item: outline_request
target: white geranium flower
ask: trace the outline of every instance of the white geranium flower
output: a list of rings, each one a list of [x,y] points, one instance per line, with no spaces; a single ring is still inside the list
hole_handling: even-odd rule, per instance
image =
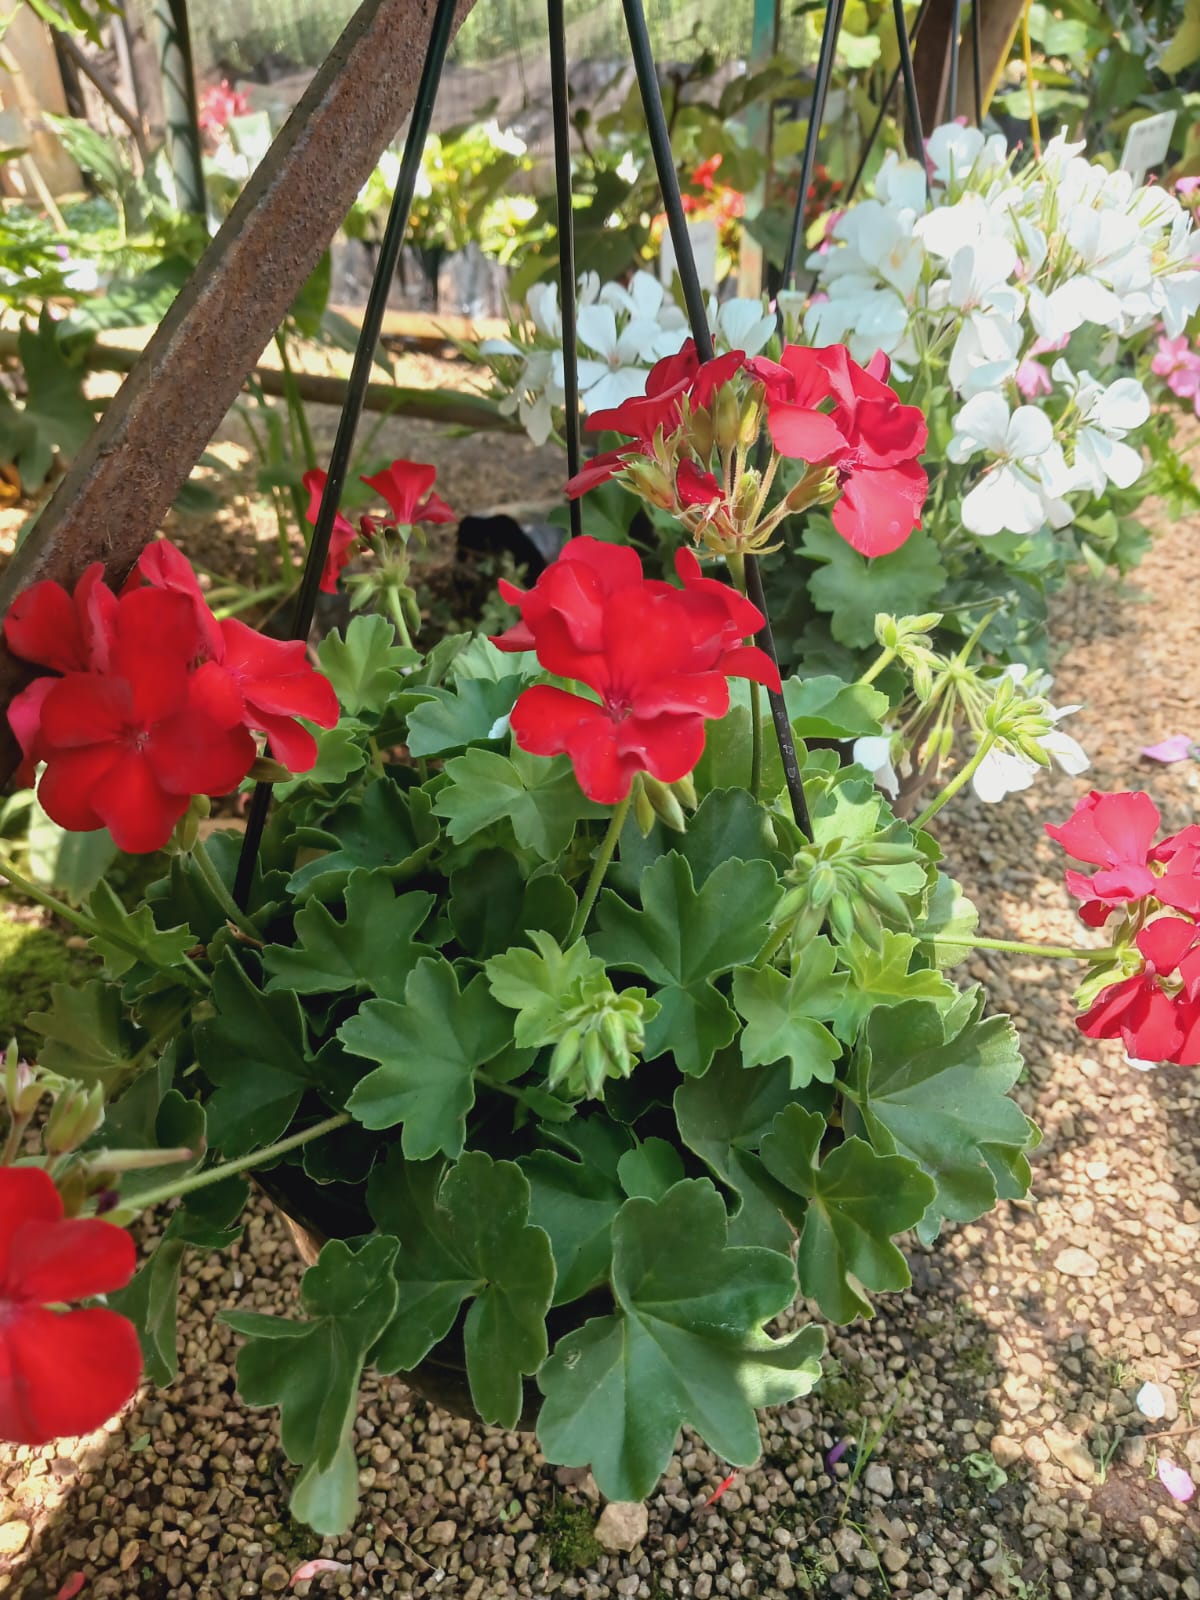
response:
[[[925,252],[920,240],[914,236],[914,213],[892,210],[877,200],[865,200],[850,210],[835,225],[832,236],[841,242],[841,248],[810,258],[810,264],[818,264],[826,269],[824,275],[833,280],[848,276],[862,276],[892,287],[906,303],[911,300],[921,276]]]
[[[558,284],[553,282],[535,283],[529,290],[526,299],[527,307],[537,333],[555,342],[560,342],[562,337],[562,323],[558,300]]]
[[[927,176],[923,164],[915,159],[902,159],[893,151],[888,151],[876,176],[874,188],[877,198],[888,206],[916,214],[925,210],[927,202]]]
[[[765,311],[761,299],[743,297],[728,299],[718,307],[710,300],[709,319],[717,345],[726,350],[740,350],[750,357],[761,353],[776,332],[777,322],[775,315]]]
[[[995,238],[961,247],[951,260],[949,281],[938,286],[939,294],[930,298],[930,305],[949,305],[962,313],[963,319],[948,363],[948,375],[954,388],[962,393],[975,369],[983,365],[1011,363],[1013,371],[1023,338],[1020,320],[1025,297],[1007,281],[1017,267],[1017,252],[1009,240]]]
[[[554,410],[563,406],[565,395],[562,385],[562,353],[538,350],[526,354],[522,372],[508,395],[501,401],[499,409],[503,415],[517,414],[531,441],[538,446],[546,443],[552,430]],[[509,341],[488,341],[497,344]]]
[[[886,731],[883,735],[862,737],[854,741],[852,749],[852,761],[865,769],[872,775],[875,785],[894,800],[899,793],[899,778],[892,759],[892,735]]]
[[[636,274],[629,292],[612,283],[603,287],[598,303],[580,308],[577,317],[578,340],[592,355],[578,360],[579,387],[587,414],[620,406],[624,401],[644,393],[648,368],[661,357],[676,352],[686,337],[686,325],[669,331],[647,316],[633,315],[619,331],[614,305],[661,309],[663,290],[648,274]],[[645,278],[658,292],[657,302],[638,282]],[[560,374],[563,359],[560,352],[556,358]]]
[[[893,357],[908,343],[910,312],[894,290],[872,286],[871,280],[862,278],[839,278],[829,285],[828,299],[813,302],[805,314],[804,328],[807,338],[815,344],[845,343],[855,361],[865,365],[878,349]]]
[[[640,269],[633,277],[627,288],[616,282],[606,283],[599,292],[599,304],[624,313],[635,322],[655,323],[661,328],[682,326],[686,319],[673,300],[668,299],[665,289],[656,276]]]
[[[1051,421],[1038,407],[1023,405],[1011,413],[1002,394],[987,392],[974,395],[956,416],[946,457],[960,465],[982,452],[993,457],[993,463],[962,501],[962,522],[968,530],[984,538],[1003,531],[1031,536],[1060,514],[1054,503],[1062,483]]]
[[[1001,134],[986,136],[976,128],[953,122],[938,126],[926,140],[926,156],[930,166],[932,182],[952,192],[969,181],[981,186],[1006,167],[1008,159],[1005,137]]]
[[[1133,378],[1122,378],[1105,387],[1086,372],[1075,375],[1064,360],[1058,360],[1052,369],[1052,376],[1071,391],[1080,418],[1075,437],[1075,452],[1071,475],[1071,485],[1101,496],[1110,482],[1120,488],[1128,488],[1140,477],[1144,464],[1140,452],[1124,442],[1125,434],[1147,422],[1151,405],[1142,384]]]
[[[955,204],[939,206],[917,218],[912,231],[931,255],[948,260],[964,247],[1007,236],[1010,230],[1008,213],[992,206],[980,195],[968,191]]]

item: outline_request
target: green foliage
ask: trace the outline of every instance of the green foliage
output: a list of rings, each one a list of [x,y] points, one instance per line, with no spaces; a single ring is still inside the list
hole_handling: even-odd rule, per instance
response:
[[[91,433],[95,420],[93,410],[83,392],[83,368],[65,356],[52,317],[44,311],[36,329],[24,324],[18,335],[18,353],[25,371],[28,392],[23,406],[18,406],[4,389],[0,389],[0,464],[14,465],[19,472],[22,487],[27,494],[40,488],[49,473],[56,451],[69,458],[78,451]]]
[[[462,1334],[473,1402],[484,1422],[514,1428],[523,1410],[522,1375],[536,1373],[547,1355],[545,1316],[554,1293],[555,1265],[548,1237],[539,1227],[529,1225],[530,1185],[519,1167],[475,1151],[465,1153],[451,1169],[436,1161],[416,1163],[393,1157],[372,1175],[367,1195],[376,1223],[401,1241],[394,1266],[400,1291],[395,1315],[380,1342],[375,1361],[382,1372],[409,1371],[448,1333],[464,1301],[471,1299]]]
[[[334,1533],[350,1525],[357,1503],[357,1469],[353,1432],[359,1381],[369,1353],[394,1314],[399,1294],[393,1268],[398,1241],[384,1235],[368,1239],[356,1252],[339,1240],[326,1244],[317,1263],[304,1274],[301,1302],[308,1319],[298,1322],[254,1313],[224,1313],[224,1320],[247,1340],[237,1357],[239,1391],[247,1404],[279,1406],[281,1414],[281,1440],[288,1458],[303,1468],[293,1491],[292,1514],[320,1532]]]
[[[926,1241],[936,1236],[943,1218],[971,1221],[993,1206],[999,1196],[1014,1198],[1026,1193],[1031,1178],[1025,1152],[1032,1142],[1031,1125],[1008,1095],[1022,1067],[1015,1031],[1007,1017],[980,1018],[983,996],[970,990],[947,1010],[927,1000],[910,999],[870,1017],[856,1053],[848,1091],[872,1145],[883,1153],[904,1155],[915,1161],[934,1179],[937,1191],[919,1230]]]
[[[896,615],[921,613],[930,610],[942,594],[947,573],[931,535],[915,531],[900,549],[891,554],[868,559],[855,552],[824,517],[810,517],[800,545],[804,553],[820,565],[808,582],[814,605],[830,614],[830,626],[834,639],[846,646],[863,647],[873,643],[875,615],[884,610]]]
[[[823,1314],[835,1322],[848,1322],[858,1315],[869,1316],[873,1307],[855,1285],[875,1291],[902,1290],[912,1282],[904,1257],[891,1241],[893,1235],[917,1224],[935,1197],[936,1186],[914,1161],[895,1155],[878,1155],[865,1141],[852,1137],[817,1160],[828,1128],[824,1118],[793,1103],[778,1115],[762,1142],[762,1161],[773,1178],[807,1201],[797,1254],[797,1270],[802,1293],[818,1301]]]
[[[602,895],[599,910],[600,932],[591,940],[597,952],[618,970],[635,970],[653,980],[660,1011],[646,1030],[645,1054],[649,1061],[670,1051],[681,1072],[700,1076],[708,1067],[716,1050],[728,1044],[737,1032],[737,1017],[712,980],[755,956],[763,942],[763,932],[776,896],[776,876],[769,862],[725,860],[697,891],[689,862],[674,851],[647,866],[640,883],[642,909],[634,909],[609,890]]]
[[[339,1030],[339,1037],[349,1051],[381,1064],[356,1086],[347,1107],[365,1127],[381,1129],[402,1125],[402,1148],[407,1159],[420,1162],[442,1152],[454,1159],[462,1154],[466,1136],[466,1118],[475,1101],[475,1071],[501,1054],[513,1039],[510,1014],[493,998],[483,975],[474,978],[460,994],[458,975],[449,963],[439,958],[419,961],[407,979],[404,1003],[374,999]]]
[[[518,845],[536,852],[545,861],[554,862],[569,844],[579,821],[600,814],[600,809],[582,795],[567,757],[548,760],[529,756],[515,747],[510,756],[476,747],[446,762],[445,773],[450,782],[434,800],[434,813],[447,819],[449,837],[459,843],[504,820],[510,823]]]
[[[71,994],[72,979],[77,982],[83,964],[70,953],[58,935],[33,923],[13,920],[6,914],[7,906],[0,900],[0,1040],[16,1038],[24,1055],[34,1056],[36,1043],[31,1013],[43,1013],[55,1004],[54,994]]]
[[[786,1060],[790,1062],[792,1088],[801,1089],[814,1080],[833,1081],[835,1065],[842,1052],[841,1044],[820,1018],[831,1020],[837,1013],[846,991],[846,973],[834,971],[838,955],[827,939],[818,936],[806,947],[803,959],[788,976],[772,967],[737,969],[733,982],[733,1001],[746,1024],[741,1036],[742,1061],[748,1068]]]
[[[545,1396],[537,1432],[544,1452],[567,1465],[591,1465],[601,1493],[616,1501],[645,1499],[669,1461],[681,1425],[691,1424],[717,1454],[735,1465],[752,1465],[760,1449],[755,1407],[790,1400],[810,1389],[818,1376],[824,1334],[812,1326],[772,1340],[762,1326],[791,1302],[797,1285],[789,1259],[772,1251],[728,1246],[724,1206],[710,1183],[685,1179],[658,1201],[641,1198],[627,1200],[614,1224],[612,1281],[617,1309],[613,1315],[592,1319],[558,1343],[538,1377]]]
[[[292,990],[299,994],[327,994],[360,989],[387,999],[402,1000],[408,975],[429,947],[412,941],[433,908],[433,896],[416,891],[398,895],[388,873],[358,869],[351,873],[344,888],[345,916],[339,921],[325,904],[313,898],[295,914],[295,944],[268,946],[263,953],[264,966],[270,974],[267,991]]]

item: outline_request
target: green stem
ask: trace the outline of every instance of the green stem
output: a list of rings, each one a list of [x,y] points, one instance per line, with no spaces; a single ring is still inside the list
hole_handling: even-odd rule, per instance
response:
[[[765,967],[773,958],[786,941],[790,931],[786,922],[774,928],[753,964],[756,968]]]
[[[916,832],[926,827],[928,823],[971,778],[997,740],[997,735],[990,731],[985,734],[973,755],[959,770],[942,790],[909,826]]]
[[[751,735],[751,765],[749,791],[753,799],[757,801],[761,794],[763,762],[763,735],[761,713],[760,686],[751,680],[750,687]],[[735,552],[726,557],[729,570],[740,595],[747,596],[747,584],[744,554]]]
[[[974,948],[1060,959],[1068,959],[1093,962],[1107,953],[1104,948],[1079,948],[1051,945],[1029,944],[1019,941],[986,938],[970,935],[961,940],[932,938],[923,938],[921,942],[935,947],[967,949]]]
[[[244,911],[239,907],[222,879],[210,857],[202,840],[198,839],[191,851],[192,858],[228,920],[257,944],[263,943],[260,933]]]
[[[0,1154],[0,1167],[6,1167],[13,1164],[19,1152],[24,1132],[31,1120],[31,1114],[18,1115],[10,1111],[11,1122],[3,1150]]]
[[[169,1183],[138,1196],[136,1202],[139,1208],[148,1209],[169,1200],[207,1187],[239,1173],[262,1165],[345,1125],[351,1121],[350,1113],[341,1112],[273,1144],[243,1157]]]
[[[568,948],[580,938],[596,900],[606,872],[613,855],[631,805],[633,790],[613,811],[607,831],[598,851],[567,940]]]
[[[399,592],[392,584],[384,590],[388,613],[397,631],[401,645],[407,648],[413,648]]]
[[[126,938],[118,929],[103,928],[85,913],[60,900],[23,876],[6,857],[0,856],[0,874],[22,893],[93,938],[105,940],[119,947],[157,970],[169,973],[192,989],[207,990],[210,982],[204,973],[186,954],[178,964],[159,962],[135,940]]]
[[[890,648],[885,648],[870,668],[860,676],[857,682],[861,685],[870,685],[891,663],[895,659],[897,652]]]
[[[316,469],[318,462],[313,437],[288,354],[286,336],[281,329],[274,337],[282,368],[286,403],[300,440],[307,469]]]

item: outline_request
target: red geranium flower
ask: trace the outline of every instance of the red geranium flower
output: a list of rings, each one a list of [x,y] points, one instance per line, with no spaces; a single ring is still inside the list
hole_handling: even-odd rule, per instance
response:
[[[62,1200],[46,1171],[33,1167],[0,1167],[0,1440],[33,1446],[93,1431],[121,1408],[135,1393],[141,1374],[141,1355],[134,1325],[113,1311],[99,1308],[60,1312],[48,1307],[124,1288],[137,1263],[132,1239],[122,1229],[98,1219],[64,1219]]]
[[[742,642],[763,625],[762,613],[730,587],[703,576],[691,550],[678,551],[675,565],[685,587],[645,579],[635,551],[581,537],[572,541],[527,595],[505,584],[505,597],[521,605],[522,622],[494,641],[502,650],[536,649],[539,661],[549,672],[586,684],[599,697],[594,700],[544,684],[523,691],[510,721],[519,748],[538,755],[568,754],[583,792],[600,804],[617,804],[628,795],[635,774],[644,770],[664,782],[677,781],[692,770],[703,752],[706,720],[723,716],[729,707],[728,676],[748,677],[778,691],[779,673],[765,652]]]
[[[15,598],[4,620],[5,641],[14,655],[61,673],[72,671],[104,670],[107,664],[107,644],[117,597],[104,585],[102,563],[91,564],[79,579],[72,597],[59,583],[48,579],[34,584]]]
[[[1078,803],[1070,818],[1062,825],[1046,824],[1046,833],[1076,859],[1101,868],[1091,876],[1069,869],[1065,876],[1069,892],[1085,901],[1079,913],[1088,926],[1101,926],[1115,906],[1159,894],[1164,882],[1149,867],[1154,837],[1161,823],[1160,813],[1149,795],[1143,792],[1105,793],[1093,790]]]
[[[338,511],[335,515],[328,552],[319,587],[325,593],[336,593],[338,576],[351,559],[352,548],[358,536],[358,531],[345,515]],[[309,504],[306,511],[306,518],[311,525],[316,523],[327,480],[327,473],[322,469],[311,469],[303,474],[302,485],[309,494]]]
[[[328,680],[310,665],[303,641],[280,641],[261,634],[234,618],[217,622],[208,607],[191,565],[170,541],[162,539],[149,546],[140,559],[137,570],[151,585],[188,596],[203,640],[202,655],[190,681],[191,704],[221,728],[243,727],[266,734],[273,756],[295,773],[310,771],[318,756],[314,737],[293,720],[300,716],[330,729],[340,716],[336,694]]]
[[[392,514],[392,521],[398,526],[413,526],[420,523],[443,524],[456,521],[455,513],[432,489],[437,476],[435,466],[397,459],[381,472],[372,477],[365,477],[361,480],[375,490],[387,504]]]
[[[669,436],[681,426],[683,402],[687,398],[691,409],[710,406],[718,387],[729,380],[747,362],[743,352],[731,351],[701,364],[693,340],[688,339],[675,354],[661,359],[650,369],[644,394],[627,400],[617,407],[591,414],[586,421],[587,431],[611,431],[627,435],[631,442],[599,454],[566,484],[567,497],[577,498],[615,475],[638,456],[652,454],[657,434]]]
[[[1138,933],[1135,942],[1146,963],[1141,972],[1105,988],[1088,1011],[1076,1019],[1083,1034],[1095,1038],[1122,1038],[1128,1053],[1137,1060],[1178,1063],[1185,1054],[1186,1037],[1200,1038],[1198,996],[1200,992],[1200,930],[1191,921],[1165,915],[1152,921]],[[1170,994],[1163,988],[1160,979],[1175,980]]]
[[[448,523],[457,520],[455,513],[431,488],[436,478],[436,467],[399,459],[378,474],[360,480],[376,491],[389,507],[390,519],[380,519],[364,516],[360,524],[362,536],[368,536],[380,523],[388,521],[397,526],[411,527],[421,523]],[[336,593],[338,576],[350,560],[355,542],[361,532],[339,511],[335,515],[329,548],[320,584],[322,592]],[[303,475],[302,482],[310,497],[305,519],[315,526],[327,479],[326,471],[312,468]]]
[[[195,794],[226,794],[243,780],[257,754],[253,739],[243,727],[212,718],[192,702],[189,670],[204,644],[192,603],[185,595],[148,587],[122,596],[114,621],[108,674],[73,672],[54,683],[42,704],[38,751],[47,764],[37,793],[50,818],[74,832],[107,826],[119,848],[139,853],[161,848]]]
[[[827,459],[836,470],[841,494],[832,511],[833,525],[854,549],[869,557],[887,554],[899,548],[919,524],[929,481],[916,459],[927,443],[927,424],[918,407],[902,405],[886,381],[891,369],[887,356],[878,352],[865,369],[854,362],[843,345],[815,348],[789,345],[778,364],[759,360],[749,365],[766,386],[768,425],[776,449],[783,455],[816,463]],[[830,398],[834,404],[827,414],[818,408]]]

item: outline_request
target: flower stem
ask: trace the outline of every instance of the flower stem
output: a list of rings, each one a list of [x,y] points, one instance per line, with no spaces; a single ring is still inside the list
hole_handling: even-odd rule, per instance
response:
[[[886,647],[869,669],[861,675],[857,681],[861,685],[870,685],[889,666],[896,656],[896,651]]]
[[[567,947],[573,945],[581,936],[594,905],[629,811],[632,799],[632,791],[614,808],[607,831],[596,856],[567,939]]]
[[[138,1208],[146,1209],[209,1186],[242,1172],[262,1165],[345,1125],[352,1120],[348,1112],[341,1112],[249,1155],[185,1177],[151,1190],[137,1197]]]
[[[0,856],[0,874],[16,889],[91,937],[104,940],[119,947],[158,970],[168,972],[192,989],[205,990],[209,987],[209,980],[203,971],[185,954],[179,964],[159,962],[136,940],[126,938],[120,930],[101,927],[93,918],[57,898],[22,875],[6,857]]]
[[[945,938],[923,938],[921,942],[935,947],[967,949],[972,948],[1024,954],[1050,958],[1078,960],[1092,962],[1106,953],[1104,948],[1077,948],[1053,945],[1028,944],[1019,941],[987,938],[970,935],[960,940]]]
[[[192,857],[207,885],[212,892],[227,919],[259,946],[263,942],[260,933],[248,916],[238,905],[217,870],[202,840],[198,838],[191,851]]]
[[[385,591],[385,596],[388,613],[397,631],[401,645],[407,648],[413,648],[412,643],[398,590],[392,585],[388,585]]]
[[[965,763],[940,792],[910,825],[914,832],[920,831],[975,774],[986,755],[996,742],[997,735],[990,731],[985,733],[972,757]]]
[[[751,679],[750,686],[751,739],[751,761],[749,791],[753,799],[757,801],[761,793],[763,762],[763,741],[760,686]],[[727,564],[736,587],[743,596],[747,596],[747,582],[745,558],[742,553],[734,552],[727,556]]]

